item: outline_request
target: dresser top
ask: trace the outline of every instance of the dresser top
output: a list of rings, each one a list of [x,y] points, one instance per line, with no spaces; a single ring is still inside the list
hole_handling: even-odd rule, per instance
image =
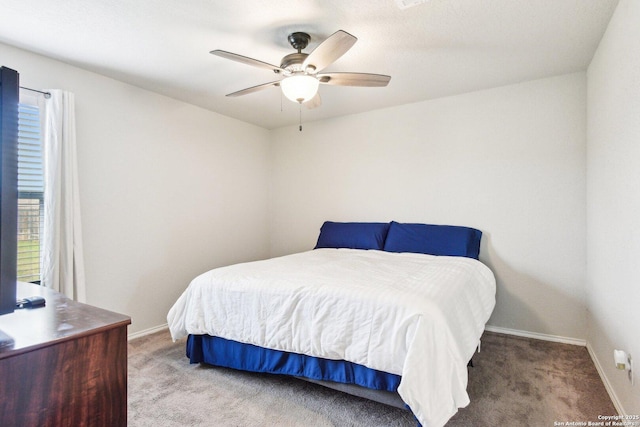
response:
[[[19,282],[17,288],[17,298],[21,299],[34,296],[45,297],[46,303],[45,307],[16,309],[13,313],[0,315],[0,330],[15,340],[12,346],[0,349],[0,359],[12,356],[46,346],[115,328],[125,326],[131,323],[130,317],[117,313],[74,301],[61,294],[43,286]]]

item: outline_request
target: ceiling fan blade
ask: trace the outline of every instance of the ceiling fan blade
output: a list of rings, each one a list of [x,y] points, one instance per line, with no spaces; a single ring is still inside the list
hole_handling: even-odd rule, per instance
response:
[[[321,106],[322,102],[321,98],[319,93],[316,93],[316,95],[308,101],[303,104],[304,105],[309,109],[313,109],[318,107]]]
[[[339,30],[333,34],[314,49],[303,62],[302,69],[306,71],[308,67],[313,67],[315,71],[319,71],[327,67],[339,58],[353,46],[358,39],[345,31]]]
[[[281,81],[276,81],[272,82],[266,83],[251,87],[238,91],[225,95],[228,97],[235,97],[244,95],[259,91],[265,89],[266,89],[272,86],[279,86],[280,82]]]
[[[284,70],[278,66],[244,56],[222,50],[214,50],[209,53],[217,56],[228,59],[245,64],[265,69],[271,70],[276,73],[280,73]]]
[[[390,76],[377,74],[341,72],[335,73],[324,73],[316,75],[321,84],[344,86],[382,87],[387,86],[391,78]]]

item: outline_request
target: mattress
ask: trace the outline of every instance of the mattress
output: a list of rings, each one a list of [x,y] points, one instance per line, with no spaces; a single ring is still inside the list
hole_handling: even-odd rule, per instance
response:
[[[345,360],[368,368],[402,376],[397,391],[422,425],[430,427],[441,426],[462,407],[468,405],[466,364],[471,358],[495,304],[495,279],[491,271],[479,261],[469,258],[350,249],[317,249],[282,257],[214,269],[195,278],[170,310],[168,321],[173,340],[189,335],[210,335],[266,348],[333,360]]]

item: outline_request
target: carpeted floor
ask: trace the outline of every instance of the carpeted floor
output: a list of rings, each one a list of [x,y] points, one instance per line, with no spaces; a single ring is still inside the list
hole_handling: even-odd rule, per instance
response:
[[[246,373],[226,369],[189,364],[185,355],[185,342],[172,343],[168,333],[163,331],[131,341],[129,347],[128,417],[130,426],[213,426],[217,427],[246,426],[289,426],[416,427],[416,421],[409,412],[355,397],[300,380],[275,375]],[[474,356],[474,367],[469,369],[469,393],[472,404],[458,411],[446,427],[473,426],[554,426],[554,422],[579,422],[598,421],[598,415],[612,415],[616,412],[589,356],[586,348],[485,332],[482,341],[482,352]]]

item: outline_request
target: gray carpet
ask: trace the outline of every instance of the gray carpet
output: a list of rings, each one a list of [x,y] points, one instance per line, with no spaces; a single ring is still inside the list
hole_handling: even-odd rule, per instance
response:
[[[173,343],[165,331],[130,341],[129,348],[128,418],[130,426],[214,426],[218,427],[245,426],[353,426],[416,427],[416,421],[409,412],[355,397],[314,384],[282,376],[246,373],[227,369],[188,364],[185,354],[185,341]],[[612,415],[616,413],[586,349],[581,347],[485,332],[482,341],[482,352],[473,357],[475,367],[470,368],[469,393],[472,404],[460,410],[446,426],[553,426],[555,422],[580,422],[597,421],[598,415]]]

